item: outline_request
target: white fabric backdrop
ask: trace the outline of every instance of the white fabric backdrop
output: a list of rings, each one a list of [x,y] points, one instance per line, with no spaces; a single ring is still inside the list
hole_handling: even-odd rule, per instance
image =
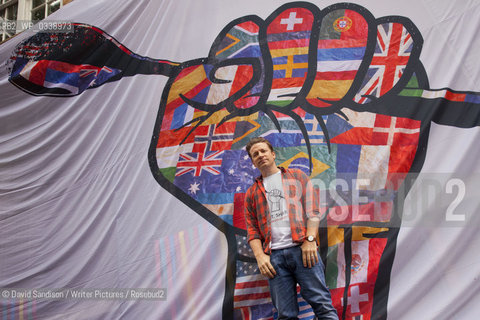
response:
[[[158,185],[149,168],[147,154],[166,77],[143,75],[125,78],[70,98],[34,97],[19,90],[9,83],[7,69],[2,67],[0,75],[0,288],[127,288],[164,287],[168,289],[168,301],[65,301],[46,301],[23,305],[11,300],[2,300],[2,317],[26,317],[30,314],[39,319],[219,319],[222,315],[227,251],[225,236]],[[473,319],[480,314],[478,281],[480,270],[476,249],[480,241],[475,229],[478,223],[474,216],[478,209],[478,189],[473,189],[474,181],[467,181],[465,201],[458,208],[467,214],[470,224],[454,227],[423,227],[401,228],[390,286],[389,319]],[[266,17],[285,1],[178,0],[174,1],[76,0],[49,18],[82,22],[100,27],[140,55],[180,62],[206,56],[217,33],[233,19],[250,14]],[[367,8],[374,16],[399,15],[410,18],[423,34],[424,42],[421,56],[431,87],[480,92],[479,29],[480,1],[435,0],[382,1],[366,0],[354,2]],[[433,124],[423,173],[437,172],[468,177],[480,173],[478,141],[480,137],[480,129],[462,129]],[[2,63],[9,58],[17,43],[32,33],[26,32],[0,46],[0,59]],[[425,211],[412,214],[442,219],[443,208],[431,203]],[[313,1],[321,9],[336,1]]]

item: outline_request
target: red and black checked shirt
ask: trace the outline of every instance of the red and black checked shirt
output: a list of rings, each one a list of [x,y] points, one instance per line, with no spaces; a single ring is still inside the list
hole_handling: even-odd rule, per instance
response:
[[[317,198],[310,180],[301,170],[295,169],[287,169],[279,167],[282,173],[282,180],[284,188],[285,199],[289,210],[289,217],[292,235],[292,241],[298,243],[303,243],[306,233],[306,225],[308,218],[314,217],[319,215],[319,208]],[[256,239],[260,239],[265,253],[270,253],[271,241],[271,228],[269,207],[263,182],[261,175],[247,191],[245,197],[245,216],[247,231],[247,242]]]

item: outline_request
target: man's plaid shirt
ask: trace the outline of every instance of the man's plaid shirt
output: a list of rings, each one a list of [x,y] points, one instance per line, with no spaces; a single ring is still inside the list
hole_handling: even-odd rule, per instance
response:
[[[285,199],[289,210],[289,217],[292,235],[292,241],[300,244],[304,241],[306,234],[306,225],[308,218],[319,216],[319,208],[317,198],[310,180],[301,170],[295,169],[287,169],[279,167],[282,173],[282,180],[284,188]],[[269,254],[271,250],[271,229],[269,207],[263,182],[263,178],[261,176],[256,179],[254,183],[247,191],[245,197],[245,216],[247,231],[247,240],[248,242],[254,239],[261,239],[265,253]]]

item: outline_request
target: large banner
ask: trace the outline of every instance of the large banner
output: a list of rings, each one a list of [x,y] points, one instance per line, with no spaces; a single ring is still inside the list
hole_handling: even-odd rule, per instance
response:
[[[252,137],[265,137],[273,143],[279,166],[301,169],[310,177],[318,194],[322,217],[318,239],[332,300],[340,319],[475,319],[480,313],[478,284],[480,271],[476,248],[480,245],[478,209],[480,119],[479,4],[472,1],[429,0],[336,2],[332,1],[290,2],[285,1],[183,0],[169,1],[75,0],[35,27],[0,45],[0,191],[0,316],[9,319],[276,319],[266,279],[261,276],[247,241],[243,212],[245,192],[259,173],[252,165],[244,147]],[[300,319],[314,319],[312,310],[299,293]]]

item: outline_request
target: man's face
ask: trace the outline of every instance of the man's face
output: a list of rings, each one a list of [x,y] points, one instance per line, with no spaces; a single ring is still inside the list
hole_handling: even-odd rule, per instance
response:
[[[276,167],[275,158],[275,152],[271,151],[267,144],[263,142],[260,142],[253,145],[250,150],[250,153],[253,165],[261,171],[271,168]]]

